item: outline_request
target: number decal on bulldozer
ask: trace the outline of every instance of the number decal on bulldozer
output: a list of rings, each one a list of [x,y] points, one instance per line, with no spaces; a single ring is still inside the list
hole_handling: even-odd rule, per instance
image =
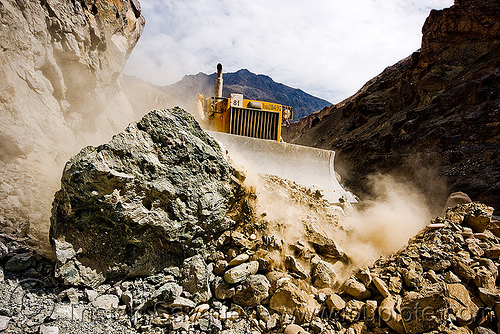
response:
[[[243,107],[243,95],[241,94],[231,94],[231,106],[234,107]]]

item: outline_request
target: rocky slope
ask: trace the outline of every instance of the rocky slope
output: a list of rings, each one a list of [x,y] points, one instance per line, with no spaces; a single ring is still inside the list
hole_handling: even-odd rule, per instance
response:
[[[449,191],[466,191],[473,199],[486,202],[496,208],[500,208],[500,172],[498,165],[500,150],[500,20],[500,6],[498,2],[486,0],[456,1],[451,8],[431,12],[424,25],[421,49],[369,81],[358,93],[342,102],[311,115],[285,129],[283,136],[286,140],[299,144],[337,150],[339,166],[344,168],[345,181],[354,192],[360,195],[368,189],[367,176],[375,172],[390,172],[404,176],[414,181],[427,192],[434,202],[433,192],[440,195],[439,207]]]
[[[60,173],[65,162],[83,146],[101,142],[122,129],[136,117],[117,80],[128,56],[139,38],[144,26],[140,5],[137,0],[122,1],[106,0],[61,1],[1,0],[0,8],[0,121],[2,125],[0,129],[0,225],[3,230],[20,238],[29,238],[33,244],[45,249],[49,247],[47,235],[51,204],[54,192],[58,189]]]
[[[435,219],[394,255],[380,258],[367,267],[361,268],[344,281],[338,279],[338,266],[330,264],[332,260],[310,252],[318,237],[291,245],[283,244],[277,233],[265,235],[266,219],[241,225],[215,239],[216,251],[202,251],[197,255],[186,258],[177,265],[167,266],[154,275],[112,280],[94,287],[66,286],[54,279],[53,264],[4,235],[0,236],[0,329],[12,333],[183,333],[222,333],[227,334],[260,333],[465,333],[496,333],[500,319],[498,277],[500,246],[500,222],[491,219],[492,208],[476,203],[469,203],[448,210],[443,217]],[[295,185],[270,178],[268,186],[287,193],[287,199],[306,205],[320,212],[328,207],[320,198]],[[304,260],[311,264],[304,267]]]
[[[245,98],[273,102],[292,106],[294,113],[293,120],[297,120],[325,107],[331,104],[327,101],[313,96],[299,89],[292,88],[280,83],[275,82],[273,79],[265,75],[257,75],[245,69],[232,73],[224,73],[223,77],[224,81],[223,92],[223,96],[230,96],[231,93],[236,93],[243,94]],[[208,75],[203,73],[199,73],[195,75],[187,75],[180,81],[172,85],[163,87],[163,91],[168,95],[178,99],[181,106],[190,110],[196,101],[198,92],[208,96],[212,96],[214,92],[214,86],[216,77],[215,73]]]

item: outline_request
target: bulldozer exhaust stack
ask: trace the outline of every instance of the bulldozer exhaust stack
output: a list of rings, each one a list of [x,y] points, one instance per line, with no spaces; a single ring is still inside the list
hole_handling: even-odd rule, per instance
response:
[[[222,64],[218,63],[217,66],[217,78],[216,78],[214,94],[215,99],[222,98],[223,85],[222,70]]]

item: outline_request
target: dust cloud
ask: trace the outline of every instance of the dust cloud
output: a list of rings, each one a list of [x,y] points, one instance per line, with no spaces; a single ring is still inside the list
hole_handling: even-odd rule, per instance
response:
[[[259,178],[255,173],[247,171],[248,177],[246,183],[257,192],[257,214],[264,215],[269,224],[268,233],[279,239],[283,246],[280,254],[273,254],[278,267],[282,267],[285,254],[292,254],[297,245],[304,248],[302,255],[296,259],[307,269],[311,267],[311,258],[307,258],[308,251],[315,253],[308,242],[307,229],[312,225],[318,231],[335,241],[339,249],[347,255],[348,261],[323,258],[334,265],[337,272],[337,280],[341,282],[359,268],[367,266],[379,257],[392,254],[402,247],[416,234],[429,223],[432,216],[427,204],[426,196],[409,182],[386,175],[374,175],[369,178],[373,197],[352,205],[332,204],[314,196],[314,192],[289,181],[270,177]]]
[[[3,140],[0,164],[0,225],[3,232],[20,240],[24,240],[42,254],[51,255],[48,237],[52,203],[55,192],[59,189],[62,172],[66,162],[86,145],[96,145],[109,141],[113,134],[123,130],[128,123],[135,120],[135,115],[124,93],[109,87],[99,86],[80,69],[67,68],[63,71],[69,78],[78,77],[78,81],[67,81],[68,88],[64,100],[57,100],[45,91],[40,92],[32,89],[20,79],[15,82],[18,91],[23,92],[24,96],[14,101],[0,118],[3,126],[0,136]]]
[[[335,236],[356,267],[361,267],[370,263],[381,255],[385,256],[393,253],[406,244],[408,240],[429,223],[432,216],[427,204],[426,197],[410,183],[391,176],[378,174],[370,177],[370,186],[373,190],[374,197],[364,201],[353,207],[341,218],[340,223],[344,231]]]

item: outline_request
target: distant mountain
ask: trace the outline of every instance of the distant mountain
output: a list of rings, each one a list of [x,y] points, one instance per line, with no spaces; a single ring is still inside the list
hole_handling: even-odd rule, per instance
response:
[[[245,98],[250,99],[267,101],[292,106],[294,111],[293,120],[297,120],[333,104],[329,102],[313,96],[299,89],[293,88],[276,82],[268,76],[254,74],[246,69],[242,69],[234,73],[223,73],[224,82],[223,91],[223,96],[229,97],[231,93],[238,93],[243,94]],[[162,91],[169,96],[179,98],[181,106],[189,109],[196,99],[199,92],[207,96],[213,96],[214,92],[214,86],[216,77],[215,73],[208,75],[201,72],[195,75],[186,75],[183,79],[176,83],[168,86],[162,87]]]

